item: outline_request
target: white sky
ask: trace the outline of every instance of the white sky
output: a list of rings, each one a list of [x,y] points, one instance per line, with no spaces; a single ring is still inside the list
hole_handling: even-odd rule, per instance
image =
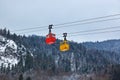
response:
[[[4,28],[5,27],[10,30],[13,31],[18,29],[39,27],[40,26],[46,26],[50,24],[56,24],[74,21],[81,20],[85,19],[90,18],[108,15],[120,13],[120,0],[0,0],[0,27]],[[61,34],[61,36],[63,32],[72,32],[88,30],[93,29],[109,27],[116,26],[120,25],[120,20],[115,20],[113,21],[109,21],[98,23],[82,25],[69,27],[63,28],[54,29],[53,32],[57,34]],[[100,41],[110,39],[120,39],[120,32],[116,32],[114,33],[99,34],[89,35],[83,35],[68,37],[69,40],[78,41],[76,42],[95,41]],[[43,35],[45,36],[48,32],[47,27],[46,30],[36,29],[40,31],[34,31],[29,33],[25,32],[17,32],[16,30],[16,33],[20,33],[28,35],[36,34],[39,35]]]

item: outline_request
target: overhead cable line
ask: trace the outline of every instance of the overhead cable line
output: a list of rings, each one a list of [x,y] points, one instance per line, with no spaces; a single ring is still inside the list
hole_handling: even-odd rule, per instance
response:
[[[107,18],[111,17],[120,16],[120,14],[114,14],[112,15],[104,16],[92,18],[82,20],[70,22],[63,23],[53,25],[55,26],[59,26],[71,24],[81,22],[89,21],[99,19]],[[36,29],[42,28],[46,28],[48,26],[42,26],[38,27],[32,27],[30,28],[18,29],[11,32],[18,31],[26,31]]]
[[[89,21],[98,19],[107,18],[111,17],[120,16],[120,14],[114,14],[112,15],[104,16],[92,18],[80,20],[71,22],[62,23],[54,25],[54,26],[58,26],[71,24],[81,22]]]
[[[120,32],[120,30],[114,30],[110,31],[106,31],[96,32],[90,33],[78,34],[72,35],[68,35],[68,37],[76,36],[85,35],[94,35],[98,34],[111,33],[116,32]],[[60,38],[64,36],[59,36],[61,37],[57,37]]]
[[[111,32],[111,31],[108,31],[108,30],[110,30],[110,29],[117,29],[118,28],[119,29],[120,28],[120,26],[113,26],[114,27],[98,28],[99,29],[83,30],[84,31],[70,32],[68,34],[73,34],[69,36],[70,37],[70,36],[76,36],[76,35],[89,35],[89,34],[94,34],[94,33],[96,34],[96,33],[102,33],[103,32],[103,33]],[[102,32],[96,32],[96,31],[102,31]],[[119,30],[114,30],[118,32]],[[56,35],[61,35],[61,34],[56,34]],[[107,30],[107,31],[104,31],[104,30]],[[59,36],[58,38],[60,38]],[[113,32],[113,31],[112,31]],[[61,36],[62,37],[62,36]]]
[[[116,20],[120,20],[120,18],[114,18],[110,19],[107,19],[95,21],[87,22],[83,23],[75,24],[64,26],[54,27],[56,30],[56,28],[69,27],[74,26],[75,27],[76,26],[88,24],[101,22],[109,21]],[[25,31],[24,31],[18,34],[27,33],[40,31],[38,28],[37,30]],[[41,29],[41,31],[47,30],[45,29]]]
[[[14,30],[11,32],[20,31],[26,31],[36,29],[40,28],[41,29],[48,27],[49,26],[43,26],[39,27],[34,27],[21,29]]]
[[[113,27],[109,27],[96,29],[86,30],[74,32],[70,32],[67,34],[74,34],[81,33],[92,32],[104,30],[107,30],[111,29],[120,28],[120,26],[115,26]],[[60,35],[62,34],[58,34],[56,35]]]
[[[73,26],[82,25],[94,23],[102,22],[115,20],[119,20],[120,18],[113,18],[111,19],[107,19],[94,21],[87,22],[75,24],[65,26],[61,26],[55,27],[53,28],[57,28],[68,27]]]
[[[85,35],[89,35],[93,34],[93,35],[106,33],[119,32],[120,32],[120,30],[114,30],[110,31],[106,31],[98,32],[88,33],[82,34],[70,35],[68,37],[74,36]]]

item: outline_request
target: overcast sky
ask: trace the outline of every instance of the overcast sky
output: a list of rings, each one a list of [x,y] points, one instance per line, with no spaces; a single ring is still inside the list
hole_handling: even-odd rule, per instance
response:
[[[0,0],[0,28],[2,28],[6,27],[6,28],[11,30],[12,31],[27,28],[32,28],[41,26],[48,26],[46,25],[52,24],[56,24],[74,21],[80,20],[97,17],[102,16],[110,15],[112,14],[116,14],[120,13],[120,0]],[[74,32],[88,30],[102,28],[115,26],[119,26],[120,24],[120,20],[115,20],[111,21],[101,22],[83,25],[73,26],[61,28],[53,29],[53,32],[56,34],[61,34],[61,37],[63,32]],[[120,39],[120,32],[115,32],[113,33],[95,34],[85,35],[81,35],[68,37],[69,40],[78,41],[76,42],[95,41],[101,41],[109,39]],[[21,32],[15,31],[15,33],[20,34],[18,33],[23,34],[30,35],[35,34],[45,36],[48,32],[47,27],[46,28],[46,30],[37,29],[37,31],[29,32]],[[119,18],[120,18],[120,16],[116,17]],[[120,28],[117,28],[117,30],[120,29]],[[59,38],[62,39],[62,38],[63,37]],[[114,30],[116,30],[115,28]],[[58,35],[57,37],[59,37]]]

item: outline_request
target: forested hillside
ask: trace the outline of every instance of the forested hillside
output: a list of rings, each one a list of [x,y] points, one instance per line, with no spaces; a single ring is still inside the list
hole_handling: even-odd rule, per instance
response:
[[[120,39],[116,40],[118,39],[114,40],[108,40],[100,42],[86,42],[82,44],[89,49],[93,49],[102,50],[109,51],[113,52],[120,53]]]
[[[4,29],[0,29],[0,61],[1,67],[0,65],[1,71],[0,69],[1,75],[1,77],[8,76],[10,76],[5,79],[2,80],[16,80],[17,77],[17,79],[21,76],[25,78],[29,77],[29,76],[34,80],[40,80],[40,77],[41,75],[41,78],[47,78],[45,79],[41,79],[42,80],[54,80],[51,78],[55,78],[54,76],[58,76],[57,75],[61,76],[60,80],[64,80],[68,79],[73,80],[79,80],[80,77],[80,73],[82,76],[86,76],[83,74],[89,74],[89,76],[93,74],[94,73],[108,73],[107,68],[111,66],[116,65],[120,63],[120,56],[117,52],[109,50],[92,48],[91,49],[87,46],[86,48],[87,43],[83,44],[69,41],[70,46],[70,50],[66,52],[60,52],[59,50],[59,46],[60,40],[57,39],[56,43],[52,45],[47,45],[45,42],[45,37],[41,36],[32,35],[27,37],[27,36],[16,35],[15,33],[13,34],[11,34],[9,30]],[[6,59],[15,59],[16,61],[16,63],[11,62],[7,62]],[[72,76],[70,77],[65,77],[64,79],[64,75],[68,76]],[[50,79],[46,79],[48,78],[48,75]],[[78,77],[75,76],[79,75]],[[54,77],[50,77],[51,76],[53,76]],[[4,52],[3,50],[4,47]],[[4,61],[3,59],[4,56]],[[10,77],[13,76],[15,77]]]

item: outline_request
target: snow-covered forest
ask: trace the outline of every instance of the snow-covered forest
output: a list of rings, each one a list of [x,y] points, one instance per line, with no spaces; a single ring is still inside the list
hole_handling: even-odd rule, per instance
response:
[[[93,42],[79,43],[69,41],[70,45],[70,50],[66,52],[60,52],[59,49],[59,44],[60,40],[57,40],[56,44],[50,45],[46,45],[45,41],[45,37],[41,36],[34,35],[28,36],[29,37],[13,34],[11,34],[9,30],[4,29],[0,29],[0,80],[111,80],[109,79],[115,80],[119,80],[117,79],[119,76],[120,70],[119,66],[120,62],[120,52],[119,54],[120,48],[116,45],[120,45],[120,40],[108,40],[110,41],[91,43]]]

